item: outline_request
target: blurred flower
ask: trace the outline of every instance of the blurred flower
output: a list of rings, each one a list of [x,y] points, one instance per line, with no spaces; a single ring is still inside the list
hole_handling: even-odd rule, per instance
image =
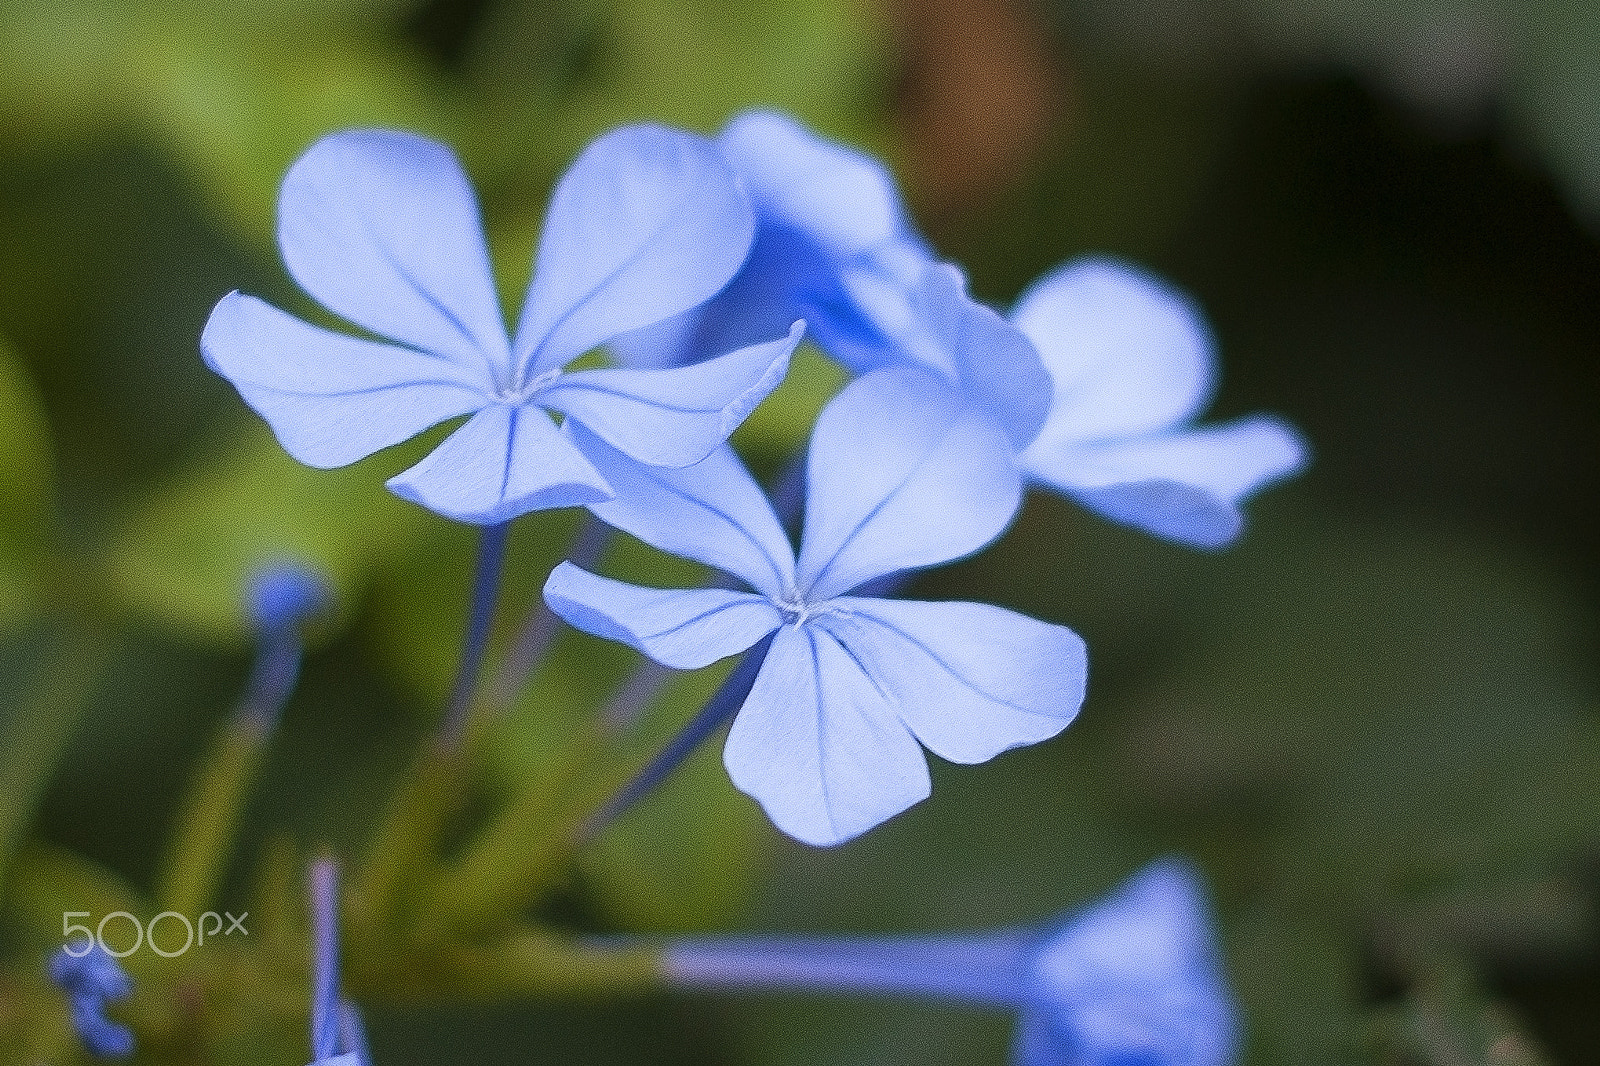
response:
[[[1226,1066],[1236,1058],[1239,1038],[1238,1010],[1223,978],[1204,893],[1195,873],[1181,861],[1165,860],[1149,867],[1110,897],[1068,917],[1051,930],[1004,930],[981,934],[883,939],[765,938],[674,941],[663,954],[667,980],[684,989],[797,990],[907,996],[1017,1009],[1020,1022],[1013,1061],[1018,1066]]]
[[[984,604],[900,602],[846,594],[883,575],[943,563],[980,549],[1005,529],[1020,502],[1021,479],[1004,432],[942,381],[917,368],[879,370],[854,382],[829,404],[817,421],[808,456],[809,487],[801,549],[797,559],[767,499],[729,449],[681,471],[644,468],[615,452],[593,455],[618,498],[590,507],[599,518],[659,548],[722,568],[756,591],[646,589],[602,578],[565,563],[552,573],[544,592],[551,609],[579,629],[629,644],[664,665],[682,669],[702,667],[776,634],[728,736],[723,760],[736,786],[757,799],[780,829],[809,844],[832,845],[850,839],[927,796],[931,785],[920,743],[949,761],[976,764],[1009,748],[1053,737],[1073,719],[1084,695],[1086,664],[1083,642],[1071,631]]]
[[[241,718],[267,729],[275,725],[297,682],[303,647],[299,629],[310,618],[327,607],[331,598],[329,589],[318,573],[292,564],[279,564],[259,569],[249,580],[245,597],[257,638],[257,654],[238,713]]]
[[[750,111],[734,118],[716,139],[716,145],[750,193],[756,220],[755,241],[747,261],[726,289],[700,307],[616,339],[612,346],[632,365],[683,365],[774,335],[796,318],[805,318],[811,333],[824,350],[859,374],[898,361],[892,334],[911,324],[904,306],[933,257],[911,223],[889,171],[871,157],[821,138],[791,118],[774,112]]]
[[[125,1000],[132,992],[132,982],[115,958],[97,942],[92,942],[80,953],[74,953],[65,945],[52,955],[47,966],[50,979],[67,993],[73,1026],[87,1049],[97,1057],[122,1058],[132,1054],[135,1045],[132,1033],[126,1028],[107,1019],[104,1012],[107,1003]]]
[[[321,575],[310,569],[292,563],[280,563],[263,567],[254,572],[248,580],[245,595],[249,615],[258,632],[265,633],[296,627],[328,606],[331,594]]]
[[[344,466],[454,416],[474,414],[424,460],[388,482],[396,493],[455,519],[490,525],[532,510],[606,500],[610,487],[544,411],[556,411],[643,463],[692,464],[714,449],[782,377],[800,329],[790,322],[758,343],[691,368],[657,372],[617,369],[564,372],[565,365],[619,333],[690,309],[722,288],[747,256],[754,225],[748,200],[720,155],[702,138],[656,126],[633,126],[603,135],[585,150],[555,188],[522,317],[513,339],[501,319],[475,199],[461,166],[447,148],[411,134],[352,130],[319,140],[286,174],[279,203],[279,242],[290,274],[326,307],[394,344],[341,335],[304,323],[252,297],[231,293],[214,309],[201,341],[205,358],[270,425],[289,454],[314,467]]]
[[[1190,428],[1190,422],[1208,403],[1217,376],[1213,341],[1198,309],[1177,290],[1122,263],[1088,258],[1065,266],[1037,281],[1017,302],[1012,320],[1033,341],[1055,381],[1054,402],[1044,426],[1021,459],[1029,477],[1058,490],[1104,516],[1192,547],[1218,548],[1236,537],[1243,527],[1242,501],[1259,488],[1297,472],[1307,461],[1307,449],[1296,432],[1281,420],[1260,414],[1219,426]]]

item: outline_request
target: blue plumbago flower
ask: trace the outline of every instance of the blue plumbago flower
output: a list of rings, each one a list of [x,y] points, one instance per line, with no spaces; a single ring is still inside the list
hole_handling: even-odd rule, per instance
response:
[[[908,362],[934,370],[997,417],[1019,448],[1035,436],[1049,408],[1050,379],[1030,340],[994,312],[967,297],[965,279],[956,267],[938,262],[911,224],[891,174],[872,158],[820,138],[787,116],[754,110],[731,121],[716,143],[749,190],[757,218],[756,242],[741,272],[718,296],[685,314],[619,339],[616,346],[631,363],[673,365],[703,359],[731,345],[750,342],[799,317],[823,350],[857,374]]]
[[[557,412],[634,458],[650,464],[687,465],[709,454],[781,378],[801,327],[791,322],[756,343],[690,368],[653,372],[630,369],[562,370],[568,363],[618,334],[682,312],[718,292],[744,262],[755,226],[747,197],[719,152],[702,138],[657,126],[634,126],[606,133],[585,150],[555,188],[520,324],[509,338],[501,317],[476,203],[466,176],[447,148],[415,135],[373,130],[336,133],[314,144],[286,174],[279,203],[279,241],[287,268],[303,288],[331,310],[393,344],[318,329],[249,296],[231,293],[215,307],[201,340],[205,358],[270,425],[289,454],[313,467],[343,466],[460,414],[473,415],[424,460],[388,481],[394,492],[457,520],[491,525],[529,511],[606,500],[611,488],[546,413]]]
[[[1307,451],[1292,427],[1260,415],[1222,426],[1190,428],[1188,422],[1206,405],[1215,377],[1214,345],[1198,311],[1184,296],[1155,279],[1110,260],[1088,260],[1062,268],[1037,282],[1020,300],[1012,320],[1026,338],[1011,336],[968,297],[956,268],[938,264],[910,222],[892,178],[877,161],[817,136],[784,116],[752,111],[732,121],[716,142],[751,191],[758,221],[756,245],[741,272],[720,295],[701,307],[618,341],[624,357],[653,366],[696,360],[779,329],[786,315],[804,317],[821,348],[857,373],[910,361],[936,370],[1002,420],[1019,449],[1034,441],[1023,462],[1026,474],[1104,516],[1189,546],[1216,549],[1242,530],[1241,502],[1254,491],[1301,469]],[[1041,353],[1056,396],[1031,380]],[[973,328],[952,331],[955,321]]]
[[[115,958],[95,941],[78,954],[64,946],[51,956],[47,968],[51,981],[67,993],[73,1027],[86,1047],[95,1057],[122,1058],[132,1054],[134,1047],[133,1035],[127,1028],[111,1021],[104,1015],[107,1003],[126,999],[132,992],[132,982]]]
[[[746,582],[753,591],[644,589],[593,575],[567,563],[552,572],[544,593],[550,608],[579,629],[631,645],[667,667],[698,668],[775,636],[725,742],[724,762],[735,785],[759,801],[778,828],[811,845],[832,845],[850,839],[927,796],[931,785],[921,744],[954,763],[975,763],[1055,735],[1073,719],[1083,698],[1087,666],[1082,641],[1069,630],[983,604],[905,602],[849,595],[852,589],[889,574],[943,563],[978,550],[1005,529],[1020,502],[1021,482],[1010,443],[999,426],[926,370],[904,367],[875,372],[852,383],[826,407],[817,421],[808,456],[808,498],[798,559],[766,498],[731,451],[723,448],[696,466],[678,470],[648,469],[617,453],[591,452],[618,497],[590,507],[602,520],[664,550],[716,566]]]
[[[688,989],[784,990],[905,996],[1010,1008],[1020,1014],[1014,1066],[1227,1066],[1236,1059],[1239,1041],[1238,1011],[1223,976],[1203,890],[1187,865],[1169,860],[1152,865],[1117,892],[1047,930],[1005,930],[980,934],[882,939],[754,938],[674,942],[664,953],[664,969],[669,982]]]
[[[1062,492],[1104,516],[1186,545],[1215,549],[1235,538],[1243,526],[1241,503],[1251,492],[1300,470],[1308,453],[1297,432],[1280,420],[1260,414],[1222,425],[1191,428],[1190,421],[1206,406],[1214,387],[1217,369],[1212,338],[1198,309],[1178,291],[1124,264],[1099,258],[1068,264],[1038,281],[1017,301],[1012,320],[1037,346],[1054,380],[1054,402],[1044,426],[1021,459],[1029,477]]]
[[[893,336],[913,323],[907,309],[910,294],[933,259],[909,220],[891,175],[877,160],[819,137],[789,117],[763,110],[738,115],[716,139],[717,146],[749,191],[757,218],[756,240],[747,262],[727,288],[705,305],[618,339],[614,346],[630,364],[659,366],[692,363],[775,334],[795,318],[804,318],[821,348],[860,374],[897,361]]]

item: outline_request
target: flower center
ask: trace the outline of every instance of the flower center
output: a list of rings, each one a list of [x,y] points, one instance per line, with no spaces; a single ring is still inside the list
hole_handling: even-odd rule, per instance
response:
[[[813,607],[800,598],[797,593],[790,593],[785,599],[773,601],[783,616],[785,623],[797,626],[806,622],[813,612]]]
[[[498,388],[494,394],[497,401],[510,406],[519,406],[527,402],[531,397],[547,388],[559,378],[564,371],[558,367],[543,372],[526,383],[515,383]]]
[[[834,614],[845,615],[847,611],[826,601],[816,603],[807,601],[799,591],[791,590],[783,597],[770,600],[780,612],[786,624],[797,626],[804,624],[810,619],[823,615]]]

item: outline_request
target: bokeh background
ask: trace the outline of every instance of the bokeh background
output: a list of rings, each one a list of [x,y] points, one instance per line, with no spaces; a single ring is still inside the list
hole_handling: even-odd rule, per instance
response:
[[[1220,556],[1170,548],[1040,495],[996,548],[920,582],[912,594],[990,599],[1079,629],[1092,648],[1092,694],[1079,723],[1056,741],[976,768],[937,768],[934,799],[846,848],[815,852],[782,840],[726,782],[713,751],[607,837],[549,907],[553,919],[591,930],[924,930],[1037,922],[1093,899],[1162,853],[1191,855],[1212,883],[1228,962],[1248,1019],[1248,1063],[1600,1063],[1600,703],[1595,665],[1600,513],[1600,8],[1578,0],[1522,5],[1484,0],[897,0],[576,0],[259,0],[255,3],[8,0],[0,8],[0,834],[90,859],[111,878],[147,886],[179,788],[241,685],[249,655],[237,593],[248,570],[276,557],[316,561],[338,588],[252,810],[231,891],[240,893],[273,833],[353,851],[445,691],[464,612],[472,536],[386,495],[380,486],[420,445],[326,474],[297,468],[197,356],[197,335],[214,300],[238,287],[315,318],[277,263],[272,204],[283,169],[319,134],[356,124],[406,127],[448,140],[479,184],[508,304],[522,291],[549,184],[588,137],[617,123],[651,118],[711,133],[741,108],[772,105],[891,161],[928,236],[998,306],[1055,263],[1091,252],[1129,257],[1192,291],[1211,316],[1224,364],[1217,417],[1269,408],[1302,426],[1317,455],[1307,475],[1262,497],[1245,541]],[[937,1066],[1005,1061],[1007,1018],[910,1004],[662,996],[619,1003],[367,1004],[377,1062]],[[570,635],[507,728],[496,771],[504,788],[548,765],[563,736],[632,664],[619,650]],[[813,357],[739,439],[757,465],[778,466],[837,375]],[[572,531],[571,517],[534,516],[513,534],[511,605],[525,606]],[[682,718],[711,681],[690,679],[651,716],[640,750]],[[613,566],[651,574],[649,553],[621,545]],[[8,931],[0,947],[15,962],[32,949]]]

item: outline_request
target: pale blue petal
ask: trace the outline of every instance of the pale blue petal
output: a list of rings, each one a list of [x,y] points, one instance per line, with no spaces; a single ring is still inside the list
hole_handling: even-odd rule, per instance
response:
[[[678,469],[647,466],[625,456],[580,427],[569,423],[566,431],[614,489],[614,498],[589,508],[599,519],[665,552],[701,562],[737,576],[768,596],[785,599],[794,589],[793,550],[765,495],[730,448],[721,447],[696,465]]]
[[[807,241],[787,228],[762,225],[744,265],[724,289],[707,302],[677,316],[612,338],[607,345],[619,362],[629,367],[648,368],[689,365],[784,334],[796,318],[814,313],[816,302],[809,297],[809,285],[826,283],[832,268]]]
[[[820,138],[787,116],[768,111],[750,111],[732,119],[717,141],[745,182],[760,217],[801,231],[830,256],[841,259],[872,251],[889,242],[916,239],[891,176],[880,163],[863,154]]]
[[[886,367],[909,363],[923,365],[954,381],[955,367],[949,353],[938,344],[915,300],[924,270],[934,262],[927,254],[907,248],[887,248],[871,256],[832,265],[831,287],[814,292],[807,320],[824,351],[859,376]]]
[[[231,292],[215,307],[202,334],[201,347],[207,364],[233,384],[247,404],[267,421],[285,450],[300,462],[319,468],[340,467],[408,438],[441,421],[479,408],[488,403],[486,371],[408,349],[337,334],[303,322],[252,297]]]
[[[1019,1066],[1057,1066],[1063,1062],[1108,1066],[1136,1063],[1158,1066],[1227,1066],[1235,1060],[1239,1041],[1238,1012],[1222,975],[1204,895],[1194,874],[1180,863],[1156,863],[1107,900],[1084,911],[1052,936],[1035,958],[1016,1061]]]
[[[607,498],[610,491],[606,482],[540,408],[528,406],[513,408],[497,403],[482,410],[452,434],[421,462],[389,480],[388,487],[400,496],[456,520],[480,524],[497,524],[533,510],[590,504]]]
[[[1038,443],[1053,446],[1142,435],[1174,426],[1203,409],[1215,384],[1214,343],[1201,313],[1185,295],[1151,277],[1112,260],[1092,259],[1074,262],[1042,278],[1020,298],[1011,319],[1035,344],[1055,382],[1054,403]]]
[[[812,621],[835,635],[893,700],[900,718],[922,744],[946,760],[959,763],[981,763],[1008,749],[1035,743],[1056,735],[1074,719],[1086,693],[1087,659],[1083,641],[1072,631],[987,604],[846,598],[835,599]]]
[[[373,332],[469,366],[489,367],[498,375],[506,369],[508,346],[473,190],[455,157],[446,147],[413,134],[376,130],[357,130],[333,134],[315,143],[287,172],[279,199],[279,242],[288,270],[305,290],[330,309]]]
[[[676,315],[708,299],[731,279],[750,250],[755,224],[748,200],[721,154],[704,138],[652,124],[615,129],[592,142],[558,183],[551,202],[524,311],[512,351],[525,379],[564,364],[618,334]]]
[[[898,571],[943,563],[978,550],[1001,533],[1020,505],[1021,483],[1009,441],[995,421],[933,375],[910,367],[882,370],[855,381],[830,402],[816,421],[808,461],[808,491],[803,544],[796,575],[809,600],[816,602],[842,594],[865,581]]]
[[[1014,447],[1021,450],[1038,435],[1052,406],[1052,380],[1031,340],[989,308],[969,298],[961,271],[945,263],[928,266],[916,295],[916,305],[940,347],[947,353],[956,383],[965,394],[991,412],[1006,431]]]
[[[1051,445],[1042,441],[1023,454],[1023,466],[1030,476],[1066,493],[1104,516],[1192,547],[1215,548],[1230,542],[1242,529],[1241,502],[1254,491],[1303,468],[1309,453],[1300,436],[1287,424],[1268,416],[1258,416],[1223,425],[1095,445]]]
[[[749,648],[783,622],[780,612],[764,597],[718,589],[664,590],[640,587],[597,576],[565,561],[553,570],[543,592],[550,609],[576,628],[601,638],[624,643],[666,666],[676,669],[697,669]]]
[[[776,826],[795,839],[816,846],[833,846],[863,833],[930,795],[930,780],[923,752],[878,688],[831,636],[808,625],[784,625],[778,632],[749,695],[729,731],[723,761],[735,786],[758,801]]]
[[[727,288],[703,306],[660,326],[648,327],[618,339],[613,346],[621,361],[638,367],[691,363],[777,334],[796,317],[804,317],[821,348],[859,374],[903,359],[889,331],[904,319],[909,292],[930,257],[925,245],[913,229],[887,169],[866,155],[820,138],[785,116],[757,111],[734,118],[716,142],[751,193],[759,228],[747,262]]]
[[[691,366],[660,370],[609,369],[580,371],[565,375],[539,395],[539,403],[564,413],[622,452],[652,466],[682,467],[699,461],[712,452],[783,379],[792,353],[803,337],[804,322],[794,322],[787,336],[758,344]]]

